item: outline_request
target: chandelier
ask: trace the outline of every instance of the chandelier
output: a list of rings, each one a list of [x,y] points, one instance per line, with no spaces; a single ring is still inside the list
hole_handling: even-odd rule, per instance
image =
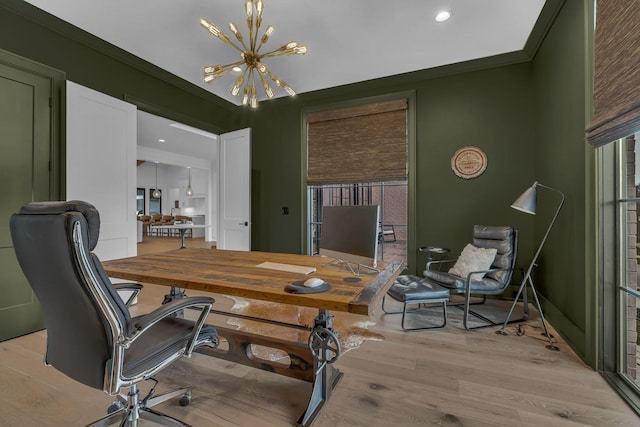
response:
[[[229,22],[229,28],[238,42],[235,42],[217,26],[204,18],[200,18],[200,24],[214,36],[233,47],[240,52],[240,60],[226,65],[205,66],[204,71],[204,82],[209,83],[232,70],[241,73],[230,90],[232,96],[238,96],[243,88],[242,104],[256,108],[258,103],[256,93],[256,79],[259,79],[268,98],[272,98],[274,94],[268,80],[274,81],[275,85],[282,88],[291,96],[295,95],[295,91],[283,80],[278,77],[269,70],[263,61],[265,58],[303,54],[307,53],[307,47],[292,41],[266,53],[260,53],[260,49],[268,40],[274,30],[274,26],[268,25],[262,36],[258,39],[264,7],[262,0],[246,0],[245,5],[249,35],[249,40],[245,41],[236,24]]]

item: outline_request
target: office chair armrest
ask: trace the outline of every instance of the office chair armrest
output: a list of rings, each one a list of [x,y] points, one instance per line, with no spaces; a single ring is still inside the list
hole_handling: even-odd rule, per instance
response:
[[[125,304],[128,308],[131,305],[143,287],[143,285],[136,283],[119,283],[117,284],[113,284],[113,286],[118,292],[123,291],[131,291],[131,295],[129,297],[125,302]]]
[[[136,331],[135,335],[142,333],[149,328],[162,319],[178,312],[186,308],[202,306],[208,310],[210,310],[215,301],[213,298],[201,296],[194,297],[188,297],[176,299],[159,307],[153,311],[143,316],[135,322]],[[133,336],[129,338],[133,341]]]

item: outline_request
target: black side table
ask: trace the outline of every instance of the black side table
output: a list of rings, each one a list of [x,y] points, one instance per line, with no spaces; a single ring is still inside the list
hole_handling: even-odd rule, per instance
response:
[[[419,248],[419,252],[423,252],[428,254],[428,262],[436,259],[440,259],[447,255],[450,251],[450,249],[441,247],[431,246],[424,246]]]
[[[440,247],[432,246],[424,246],[419,248],[419,252],[427,253],[428,256],[426,266],[425,264],[425,269],[429,269],[428,264],[433,261],[438,261],[446,258],[447,254],[449,254],[450,250],[449,248]],[[437,270],[440,270],[442,268],[442,264],[437,265]]]

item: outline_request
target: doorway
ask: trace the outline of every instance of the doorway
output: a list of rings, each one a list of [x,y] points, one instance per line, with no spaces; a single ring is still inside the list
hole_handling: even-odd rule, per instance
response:
[[[137,110],[137,187],[145,189],[148,196],[148,215],[159,214],[170,216],[176,215],[196,217],[199,223],[213,225],[204,230],[205,241],[215,241],[217,237],[217,184],[216,173],[218,162],[218,135],[196,128],[148,112]],[[153,198],[152,192],[156,187],[160,190],[161,198]],[[187,195],[186,191],[190,182],[195,192],[191,195]]]

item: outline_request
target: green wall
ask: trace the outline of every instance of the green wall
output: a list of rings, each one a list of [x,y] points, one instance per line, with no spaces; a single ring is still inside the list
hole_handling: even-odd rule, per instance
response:
[[[260,104],[258,115],[246,116],[245,123],[253,128],[253,169],[259,178],[253,201],[254,249],[272,251],[299,252],[302,243],[301,222],[304,217],[301,197],[303,192],[302,167],[303,144],[301,125],[303,110],[332,106],[359,99],[414,90],[416,101],[416,225],[415,233],[417,246],[433,244],[450,247],[457,253],[469,241],[473,224],[513,224],[526,235],[532,236],[533,222],[509,208],[510,203],[533,181],[533,114],[530,66],[525,63],[441,77],[417,79],[416,75],[395,77],[357,84]],[[484,174],[473,180],[463,180],[454,174],[450,166],[451,157],[456,150],[465,145],[474,145],[483,149],[488,156],[488,167]],[[521,260],[526,260],[531,255],[531,245],[524,241]],[[417,270],[422,270],[426,259],[418,255]],[[291,208],[288,216],[280,214],[282,205]]]
[[[535,179],[546,185],[559,189],[566,194],[566,201],[558,220],[547,241],[536,272],[535,283],[544,300],[543,306],[548,318],[561,335],[571,344],[575,351],[593,366],[595,346],[586,346],[591,334],[589,316],[595,315],[594,307],[588,307],[589,296],[595,293],[595,265],[587,262],[594,250],[594,224],[589,219],[594,208],[592,183],[595,152],[585,141],[586,113],[589,104],[586,92],[588,71],[589,1],[572,1],[565,4],[532,62],[535,114],[533,156],[535,167]],[[539,190],[539,212],[535,220],[535,242],[540,242],[559,199],[551,192]]]

